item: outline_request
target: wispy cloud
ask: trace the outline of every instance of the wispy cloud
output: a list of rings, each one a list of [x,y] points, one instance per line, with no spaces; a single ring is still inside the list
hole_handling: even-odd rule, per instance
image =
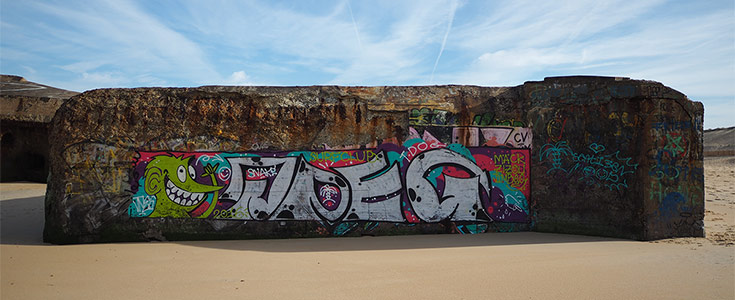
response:
[[[166,27],[149,14],[143,11],[133,2],[117,1],[100,1],[78,5],[69,5],[65,2],[55,3],[27,2],[27,9],[34,10],[45,16],[40,20],[28,23],[30,28],[24,28],[23,43],[37,48],[36,55],[43,55],[48,47],[58,61],[52,64],[61,69],[72,73],[76,82],[71,83],[81,89],[112,85],[125,86],[150,83],[136,81],[136,79],[153,77],[159,82],[181,81],[195,84],[209,78],[219,78],[218,74],[208,61],[199,46],[182,35]],[[115,73],[125,74],[120,76],[110,75]]]
[[[724,80],[733,80],[733,24],[732,11],[713,11],[690,17],[665,17],[656,15],[664,4],[660,1],[638,1],[634,3],[609,1],[601,2],[590,7],[586,5],[531,4],[515,2],[490,14],[486,22],[466,24],[455,31],[451,45],[459,45],[456,50],[475,57],[467,68],[455,70],[454,74],[444,74],[441,79],[464,83],[487,84],[519,84],[528,79],[539,79],[537,74],[544,76],[570,74],[581,71],[587,74],[616,75],[646,78],[687,86],[681,79],[696,81],[706,78],[713,80],[719,93],[735,94],[732,85],[722,86],[717,78],[709,77],[690,78],[689,74],[702,70],[719,74]],[[502,19],[514,5],[529,7],[523,14],[512,14]]]
[[[369,37],[363,39],[364,50],[360,55],[349,62],[347,67],[330,82],[334,84],[357,84],[378,85],[428,83],[431,67],[430,62],[434,52],[431,46],[438,45],[446,27],[447,9],[452,6],[452,2],[442,1],[430,2],[426,1],[413,6],[407,6],[396,8],[401,17],[388,24],[388,29],[380,32],[373,32],[363,33]]]
[[[333,2],[291,1],[184,1],[175,3],[126,0],[106,0],[91,2],[1,1],[0,67],[4,73],[18,73],[36,81],[76,90],[100,87],[161,86],[187,86],[207,84],[249,84],[292,85],[330,84],[353,85],[407,85],[445,83],[491,85],[516,85],[548,76],[581,74],[625,76],[660,81],[706,103],[735,103],[735,4],[730,1],[693,2],[658,0],[624,1],[620,0],[544,2],[519,0],[509,1],[481,1],[431,0],[417,2],[403,1],[343,1]],[[709,113],[715,121],[709,125],[729,120]]]
[[[434,75],[438,64],[445,47],[447,39],[449,35],[451,29],[458,3],[459,2],[453,1],[449,10],[449,18],[447,24],[447,28],[442,41],[441,46],[433,67],[430,78],[430,84],[433,84]]]
[[[355,33],[360,50],[364,49],[363,48],[359,33],[358,27],[355,21],[354,16],[351,5],[349,0],[346,0],[347,6],[349,10],[351,20],[352,20],[355,31]]]
[[[389,2],[361,3],[356,6],[345,0],[333,6],[323,7],[317,12],[308,7],[296,7],[279,4],[270,4],[250,2],[244,4],[212,5],[205,3],[186,3],[182,9],[186,13],[174,17],[170,26],[203,38],[201,43],[220,46],[226,56],[241,57],[241,61],[234,61],[233,68],[243,68],[256,77],[281,77],[281,84],[325,83],[330,84],[415,84],[417,76],[427,81],[431,65],[426,63],[434,52],[426,45],[438,45],[446,23],[447,9],[453,3],[445,1],[427,1],[419,3],[404,3],[397,5]],[[276,75],[260,68],[252,69],[253,61],[266,62],[271,70],[279,66],[287,68]],[[319,78],[319,82],[305,82],[303,78]],[[300,81],[294,82],[290,80],[292,74],[300,76]],[[375,12],[389,12],[393,14],[388,18]]]

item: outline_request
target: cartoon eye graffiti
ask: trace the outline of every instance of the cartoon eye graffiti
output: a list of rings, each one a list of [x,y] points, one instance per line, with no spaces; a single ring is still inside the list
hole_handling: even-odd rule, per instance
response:
[[[194,166],[189,166],[188,169],[190,178],[194,180],[196,179],[195,174],[196,176],[196,173],[193,167]]]
[[[338,199],[340,191],[336,186],[327,184],[320,187],[319,192],[320,199],[323,206],[330,211],[336,209],[339,203],[339,199]]]
[[[184,183],[186,180],[186,168],[185,170],[184,166],[179,166],[177,170],[177,176],[180,181],[180,182]]]

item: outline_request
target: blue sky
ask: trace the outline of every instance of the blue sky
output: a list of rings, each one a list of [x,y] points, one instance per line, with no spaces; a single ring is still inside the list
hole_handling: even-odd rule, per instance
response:
[[[0,73],[22,76],[32,81],[77,91],[107,87],[231,85],[399,85],[466,84],[489,86],[513,86],[550,76],[575,75],[607,75],[659,81],[705,104],[705,128],[735,126],[735,1],[667,1],[659,0],[619,1],[203,1],[30,1],[0,0]]]

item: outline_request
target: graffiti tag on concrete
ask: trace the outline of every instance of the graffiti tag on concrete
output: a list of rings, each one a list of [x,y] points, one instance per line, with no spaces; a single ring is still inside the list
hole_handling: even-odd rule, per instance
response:
[[[260,152],[139,152],[132,183],[134,194],[128,212],[131,217],[160,217],[253,220],[312,220],[332,223],[358,221],[374,221],[408,223],[451,221],[506,222],[527,222],[529,213],[528,201],[530,194],[530,150],[481,146],[472,147],[411,138],[402,145],[386,143],[372,149],[349,150]]]

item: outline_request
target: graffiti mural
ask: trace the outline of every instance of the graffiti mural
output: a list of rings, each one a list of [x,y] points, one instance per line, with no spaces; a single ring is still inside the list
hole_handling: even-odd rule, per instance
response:
[[[567,141],[561,141],[554,143],[544,144],[539,151],[539,158],[541,162],[545,161],[550,162],[550,167],[546,174],[550,174],[558,172],[569,177],[575,177],[580,181],[590,185],[607,187],[610,190],[622,190],[628,188],[628,177],[636,171],[638,167],[638,163],[632,163],[630,157],[620,157],[620,151],[608,154],[604,145],[596,143],[592,143],[583,151],[575,151],[570,148]]]
[[[661,220],[666,220],[672,224],[691,218],[694,213],[697,203],[702,203],[704,175],[704,171],[700,163],[692,158],[692,152],[687,137],[692,136],[691,132],[701,127],[701,122],[682,121],[660,116],[658,122],[651,123],[651,133],[655,147],[651,152],[654,161],[648,173],[650,177],[649,197],[658,205],[658,214]]]
[[[131,182],[134,194],[127,213],[132,217],[158,217],[277,221],[315,221],[335,225],[335,234],[348,231],[360,221],[403,223],[410,224],[448,221],[491,222],[528,222],[529,212],[530,182],[530,149],[506,147],[511,144],[530,147],[530,129],[501,127],[497,130],[509,130],[508,137],[494,147],[487,146],[485,128],[478,128],[477,143],[467,146],[458,143],[446,144],[437,139],[425,128],[410,128],[411,134],[403,144],[383,143],[374,148],[351,150],[320,150],[265,152],[205,152],[139,151],[135,162]],[[474,232],[487,226],[461,226],[459,232]],[[516,131],[520,135],[517,143],[512,135]],[[457,128],[447,128],[447,136]]]

